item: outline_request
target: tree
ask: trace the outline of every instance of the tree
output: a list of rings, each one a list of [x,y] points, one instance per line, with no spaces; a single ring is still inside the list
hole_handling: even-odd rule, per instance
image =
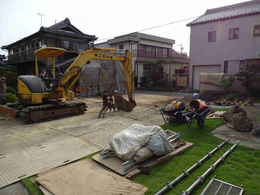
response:
[[[224,88],[225,93],[231,92],[230,91],[230,90],[235,80],[235,77],[230,75],[223,75],[223,76],[220,82],[222,87]]]
[[[245,64],[241,71],[238,73],[236,75],[237,80],[241,81],[242,85],[245,87],[249,94],[253,94],[252,93],[254,89],[252,87],[252,82],[256,80],[257,78],[258,73],[257,72],[256,64]]]

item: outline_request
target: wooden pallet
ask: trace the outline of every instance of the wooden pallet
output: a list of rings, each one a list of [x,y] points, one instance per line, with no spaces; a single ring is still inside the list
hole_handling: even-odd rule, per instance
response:
[[[126,172],[125,172],[123,167],[122,164],[124,161],[116,157],[106,158],[107,159],[102,159],[98,153],[91,158],[95,161],[107,168],[119,174],[120,175],[127,177],[125,178],[130,178],[138,174],[144,169],[148,169],[158,164],[168,160],[179,154],[180,154],[189,148],[193,145],[193,143],[182,141],[179,142],[179,146],[177,149],[170,153],[161,157],[155,157],[151,159],[137,165],[131,169]]]

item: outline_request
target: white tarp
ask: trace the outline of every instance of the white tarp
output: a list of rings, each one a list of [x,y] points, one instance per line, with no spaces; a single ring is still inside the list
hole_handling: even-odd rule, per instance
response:
[[[133,124],[127,128],[116,134],[115,134],[110,142],[110,146],[113,151],[115,152],[118,157],[124,160],[128,160],[133,159],[137,151],[143,147],[146,146],[156,155],[162,155],[169,152],[173,150],[173,148],[168,141],[166,135],[161,127],[157,126],[146,126],[138,124]]]

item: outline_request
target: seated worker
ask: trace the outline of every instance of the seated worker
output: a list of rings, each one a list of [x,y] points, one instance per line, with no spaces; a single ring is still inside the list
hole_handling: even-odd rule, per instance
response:
[[[195,114],[195,118],[197,119],[198,126],[201,128],[205,127],[204,126],[205,119],[207,115],[210,111],[210,110],[206,103],[203,101],[199,99],[195,99],[190,102],[190,108],[193,113],[193,117]]]

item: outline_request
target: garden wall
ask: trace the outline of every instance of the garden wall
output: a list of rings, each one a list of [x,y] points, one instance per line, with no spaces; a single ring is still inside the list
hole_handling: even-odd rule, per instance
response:
[[[232,76],[228,75],[227,75],[223,73],[200,73],[200,93],[203,94],[222,94],[226,93],[222,83],[223,78],[227,78]],[[229,90],[230,91],[236,92],[244,94],[246,93],[246,91],[245,87],[243,87],[240,81],[236,80],[235,80]]]

